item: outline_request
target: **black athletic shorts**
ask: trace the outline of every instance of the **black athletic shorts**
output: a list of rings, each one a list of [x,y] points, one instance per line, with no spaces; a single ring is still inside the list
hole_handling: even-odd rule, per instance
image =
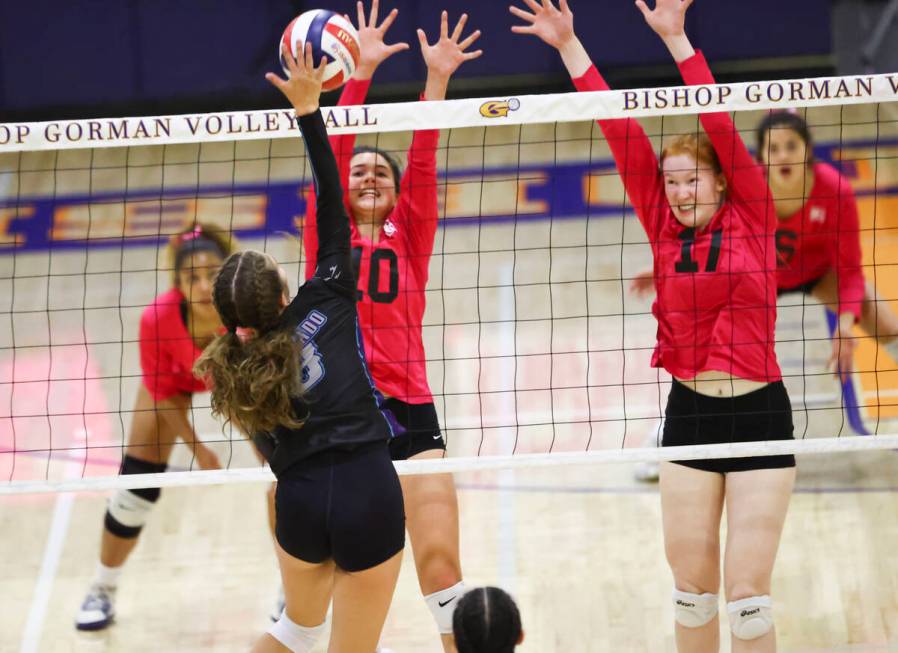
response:
[[[279,476],[276,489],[276,538],[281,547],[289,554],[305,562],[318,563],[332,558],[340,569],[351,572],[365,570],[385,562],[403,549],[405,540],[405,516],[401,487],[385,441],[360,446],[351,450],[336,449],[320,452],[293,465]]]
[[[817,284],[821,281],[822,276],[807,282],[788,288],[778,288],[777,293],[777,297],[792,293],[801,293],[807,295],[811,295]]]
[[[434,403],[418,404],[409,404],[394,398],[387,398],[381,403],[381,408],[391,425],[395,435],[390,439],[390,453],[393,460],[406,460],[422,452],[432,450],[446,450],[446,444],[442,435]]]
[[[792,409],[788,394],[781,380],[749,393],[734,397],[712,397],[698,393],[674,379],[670,392],[665,413],[662,446],[676,446],[793,439]],[[701,470],[720,473],[796,466],[793,454],[753,457],[674,461],[679,464]]]

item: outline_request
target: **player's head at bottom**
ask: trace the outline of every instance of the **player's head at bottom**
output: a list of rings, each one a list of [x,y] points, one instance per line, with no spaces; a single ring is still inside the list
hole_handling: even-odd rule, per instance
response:
[[[525,639],[518,608],[513,599],[508,593],[497,587],[481,587],[467,591],[459,601],[453,614],[453,632],[458,653],[510,653]]]

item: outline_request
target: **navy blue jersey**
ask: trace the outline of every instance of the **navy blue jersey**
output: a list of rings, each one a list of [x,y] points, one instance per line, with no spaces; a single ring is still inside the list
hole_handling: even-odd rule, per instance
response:
[[[351,448],[364,443],[388,440],[391,434],[390,427],[380,410],[372,381],[367,368],[356,308],[356,285],[351,258],[349,219],[343,201],[337,168],[320,111],[298,119],[311,165],[318,209],[317,233],[319,242],[318,265],[315,273],[300,289],[281,317],[282,328],[291,329],[302,346],[301,386],[304,394],[294,407],[298,416],[309,414],[302,427],[296,430],[279,427],[270,433],[257,435],[254,440],[277,475],[294,463],[317,452],[333,448]]]

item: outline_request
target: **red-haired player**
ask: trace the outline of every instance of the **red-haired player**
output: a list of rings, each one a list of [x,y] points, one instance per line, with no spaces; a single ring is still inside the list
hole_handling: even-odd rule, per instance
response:
[[[120,474],[160,473],[165,471],[174,445],[180,438],[191,447],[197,467],[214,470],[220,466],[216,455],[197,438],[188,416],[193,392],[206,392],[206,386],[192,374],[194,362],[223,327],[212,302],[213,280],[222,262],[232,252],[232,241],[227,234],[203,224],[194,224],[172,237],[167,251],[173,276],[172,288],[156,297],[141,315],[139,337],[140,359],[142,374]],[[160,494],[159,487],[116,491],[109,501],[103,527],[99,560],[91,587],[76,617],[76,628],[83,630],[99,630],[111,625],[115,615],[114,599],[122,567],[137,543],[140,532]]]
[[[776,215],[762,170],[750,155],[727,113],[707,113],[700,116],[705,135],[679,135],[662,151],[660,165],[650,141],[637,121],[630,119],[603,120],[599,123],[613,154],[631,203],[648,235],[655,263],[654,280],[658,295],[653,310],[658,322],[658,339],[652,365],[664,367],[674,378],[665,413],[663,446],[792,439],[791,407],[773,348],[776,307]],[[663,463],[661,471],[661,495],[665,549],[677,585],[673,597],[678,651],[707,653],[719,650],[718,595],[721,571],[719,531],[723,506],[728,507],[724,582],[734,653],[776,650],[770,595],[771,575],[795,477],[793,455]],[[591,91],[608,89],[576,35],[567,0],[560,0],[560,11],[548,0],[523,0],[530,11],[513,6],[510,11],[528,24],[512,27],[515,32],[535,35],[558,49],[578,90]],[[674,57],[687,84],[715,83],[702,54],[694,51],[684,31],[685,13],[692,0],[656,0],[653,11],[641,0],[635,3]]]
[[[422,330],[429,265],[438,221],[436,161],[439,133],[436,129],[416,131],[408,155],[408,166],[401,178],[398,164],[387,152],[371,147],[354,148],[355,136],[331,136],[332,147],[336,156],[352,230],[353,259],[358,279],[358,310],[367,361],[377,390],[386,397],[382,407],[396,418],[398,430],[390,445],[393,460],[436,458],[445,456],[445,446],[427,378]],[[456,490],[451,475],[402,476],[407,524],[421,590],[435,619],[446,651],[452,649],[452,612],[463,589],[459,557],[458,512]],[[431,46],[420,28],[417,33],[428,74],[421,100],[444,100],[450,77],[462,63],[479,56],[481,51],[465,52],[479,36],[479,30],[461,39],[467,16],[463,14],[450,35],[447,12],[442,11],[440,38]],[[343,90],[339,105],[363,104],[373,73],[381,62],[408,46],[404,44],[385,45],[384,35],[398,13],[394,8],[378,27],[378,1],[374,0],[367,20],[362,2],[357,6],[361,56],[358,68]],[[306,278],[313,276],[317,264],[316,209],[310,202],[303,238],[307,260]]]

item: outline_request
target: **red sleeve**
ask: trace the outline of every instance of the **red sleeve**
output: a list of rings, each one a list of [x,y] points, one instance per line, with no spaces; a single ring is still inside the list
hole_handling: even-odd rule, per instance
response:
[[[762,216],[769,230],[774,230],[776,226],[776,217],[770,206],[770,195],[764,174],[761,167],[748,151],[729,114],[722,112],[700,114],[700,121],[716,152],[728,185],[728,193],[730,197],[749,206],[755,214]],[[687,85],[697,85],[714,84],[715,80],[701,51],[696,51],[695,55],[679,63],[679,68],[683,79]]]
[[[837,219],[835,244],[836,254],[839,304],[838,310],[839,314],[847,312],[853,314],[856,322],[860,317],[865,291],[865,283],[861,265],[862,259],[857,203],[849,182],[845,178],[839,176],[839,209]]]
[[[408,153],[407,167],[401,180],[399,199],[391,217],[395,221],[404,223],[404,230],[408,235],[410,245],[409,254],[413,256],[421,256],[428,260],[431,255],[438,219],[436,153],[439,141],[439,130],[420,130],[415,132]]]
[[[317,214],[314,191],[310,185],[306,194],[307,208],[303,229],[303,242],[305,254],[305,279],[313,277],[317,264],[318,241],[317,236]],[[340,180],[345,185],[349,177],[349,169],[356,138],[354,134],[329,136],[329,140],[336,159]],[[350,79],[344,86],[337,106],[345,106],[356,105],[364,103],[371,81]],[[344,198],[348,203],[348,195],[344,192]],[[352,215],[347,204],[347,212]]]
[[[657,227],[653,222],[660,213],[656,210],[663,195],[662,181],[659,172],[658,161],[651,142],[638,121],[631,119],[598,120],[598,122],[614,157],[616,165],[631,203],[648,234],[653,237]],[[594,65],[582,76],[572,80],[578,91],[595,91],[608,90],[609,86]]]
[[[139,335],[140,362],[143,382],[153,399],[158,402],[176,395],[180,393],[173,374],[170,354],[166,349],[164,343],[164,334],[160,334],[159,323],[164,316],[159,314],[162,309],[158,304],[154,303],[146,308],[142,314],[140,322]]]

